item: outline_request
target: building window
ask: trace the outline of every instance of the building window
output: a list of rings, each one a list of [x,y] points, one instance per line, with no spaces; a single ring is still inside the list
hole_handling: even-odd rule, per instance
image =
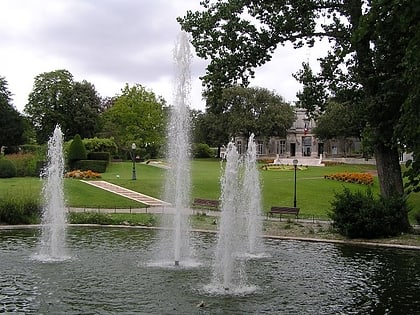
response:
[[[275,153],[281,155],[285,155],[286,153],[286,141],[284,140],[276,140],[275,145]]]
[[[237,145],[237,150],[239,154],[242,154],[242,140],[237,140],[237,144],[236,147]]]
[[[260,141],[258,141],[257,144],[257,149],[256,147],[257,151],[257,155],[262,155],[263,153],[263,143]]]

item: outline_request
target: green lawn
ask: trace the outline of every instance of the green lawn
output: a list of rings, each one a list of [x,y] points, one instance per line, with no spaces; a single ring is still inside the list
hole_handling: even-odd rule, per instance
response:
[[[306,217],[327,218],[327,213],[330,208],[330,203],[334,196],[334,192],[341,192],[344,186],[352,190],[358,190],[366,189],[366,186],[355,184],[345,183],[324,179],[324,175],[337,172],[362,172],[374,169],[372,165],[338,165],[325,167],[312,167],[297,170],[297,206],[301,208],[300,217]],[[132,180],[132,164],[128,162],[118,162],[110,164],[106,173],[102,174],[102,179],[127,188],[158,198],[162,198],[166,171],[161,168],[144,164],[136,164],[137,180]],[[93,187],[74,179],[65,179],[65,190],[67,205],[76,207],[97,208],[117,208],[140,207],[144,205]],[[272,205],[284,206],[293,206],[294,178],[294,170],[261,170],[260,174],[264,211],[268,211]],[[197,198],[218,199],[220,194],[220,177],[223,172],[223,163],[216,160],[193,160],[192,165],[192,177],[191,198]],[[24,193],[39,196],[42,182],[39,178],[13,178],[11,179],[0,179],[0,195]],[[414,209],[410,215],[411,220],[414,212],[420,212],[420,193],[410,195],[409,202]],[[372,188],[375,193],[380,193],[376,177]]]

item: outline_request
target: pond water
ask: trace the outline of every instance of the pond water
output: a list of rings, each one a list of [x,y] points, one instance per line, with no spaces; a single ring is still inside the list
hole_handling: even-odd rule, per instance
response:
[[[222,292],[211,289],[212,264],[217,240],[214,234],[192,232],[197,263],[190,267],[163,267],[152,260],[158,232],[151,230],[120,228],[81,228],[71,227],[68,231],[67,244],[71,259],[60,262],[43,262],[34,258],[38,248],[40,231],[36,229],[0,229],[0,313],[43,314],[420,314],[420,251],[267,239],[264,244],[266,252],[262,257],[248,260],[244,263],[247,276],[247,290],[229,291]],[[204,306],[198,307],[201,302]]]

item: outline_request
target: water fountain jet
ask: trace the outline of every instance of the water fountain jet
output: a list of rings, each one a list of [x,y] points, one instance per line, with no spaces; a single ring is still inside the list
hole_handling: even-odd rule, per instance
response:
[[[174,85],[174,103],[171,108],[170,117],[167,133],[168,146],[167,155],[167,159],[170,166],[167,172],[164,198],[170,205],[173,215],[169,218],[164,218],[164,225],[168,228],[173,230],[173,238],[163,234],[161,242],[165,248],[161,251],[167,256],[171,251],[173,256],[174,265],[179,266],[182,261],[188,260],[191,255],[191,251],[189,243],[189,234],[190,230],[189,221],[190,185],[190,126],[189,111],[191,82],[190,67],[192,55],[190,51],[190,46],[187,34],[181,31],[177,39],[173,55],[176,67],[176,75]],[[169,242],[173,244],[163,244]]]
[[[39,255],[37,256],[40,260],[57,261],[68,259],[66,252],[66,234],[67,224],[63,185],[64,167],[63,140],[63,135],[59,126],[57,125],[51,137],[48,142],[48,162],[46,167],[43,172],[45,179],[42,190],[44,205],[41,221],[41,238]]]

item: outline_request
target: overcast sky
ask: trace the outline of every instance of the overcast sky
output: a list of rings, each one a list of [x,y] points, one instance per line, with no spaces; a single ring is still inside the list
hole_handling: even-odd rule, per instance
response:
[[[0,76],[5,77],[10,91],[13,95],[13,103],[18,110],[22,111],[32,90],[35,77],[42,73],[62,69],[70,71],[76,81],[86,80],[94,85],[101,97],[118,95],[127,82],[131,85],[138,83],[151,90],[156,94],[165,98],[168,103],[172,103],[173,93],[174,68],[173,51],[176,38],[180,31],[180,27],[176,20],[176,16],[183,16],[187,10],[200,10],[199,0],[19,0],[0,0]],[[278,47],[274,59],[257,70],[255,79],[250,82],[252,86],[264,87],[274,91],[290,102],[296,101],[296,92],[302,88],[291,75],[300,68],[303,61],[310,60],[312,65],[321,52],[305,48],[297,50],[287,47]],[[202,89],[199,77],[205,73],[206,62],[194,56],[191,67],[192,82],[191,103],[192,108],[203,110],[205,106],[201,96]]]

